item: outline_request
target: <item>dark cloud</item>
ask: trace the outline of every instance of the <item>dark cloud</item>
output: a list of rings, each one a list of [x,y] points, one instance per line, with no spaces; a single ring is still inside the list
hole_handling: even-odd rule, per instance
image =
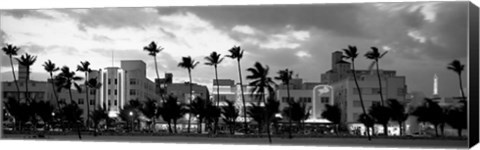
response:
[[[40,9],[31,10],[23,9],[13,9],[11,10],[2,10],[2,14],[4,15],[11,16],[16,18],[21,19],[28,17],[38,18],[45,19],[55,19],[51,16],[38,11],[38,10],[42,10]]]
[[[357,4],[326,4],[322,5],[318,4],[313,4],[309,5],[268,5],[246,6],[219,6],[197,7],[187,7],[177,8],[177,12],[191,12],[202,18],[212,22],[217,27],[229,30],[236,25],[246,25],[253,26],[262,30],[268,30],[278,28],[282,28],[287,25],[291,25],[297,29],[308,29],[312,27],[328,30],[340,35],[351,36],[364,36],[363,31],[359,25],[356,18],[357,14],[362,8]],[[170,13],[174,12],[175,8],[158,8],[158,12],[162,14],[162,9],[167,9],[166,12]]]

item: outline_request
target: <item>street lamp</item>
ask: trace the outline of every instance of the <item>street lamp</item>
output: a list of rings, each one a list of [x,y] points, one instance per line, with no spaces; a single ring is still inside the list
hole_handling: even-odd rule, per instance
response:
[[[130,110],[129,115],[131,119],[131,124],[130,122],[131,127],[130,128],[132,132],[133,128],[133,112],[131,111]]]

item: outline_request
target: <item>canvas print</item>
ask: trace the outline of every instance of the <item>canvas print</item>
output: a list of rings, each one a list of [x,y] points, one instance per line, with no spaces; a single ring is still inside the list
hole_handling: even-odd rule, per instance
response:
[[[470,2],[411,2],[385,3],[376,3],[203,6],[41,9],[22,9],[0,10],[0,41],[2,49],[1,59],[2,139],[62,141],[94,141],[235,144],[260,145],[405,147],[467,148],[469,136],[467,109],[470,100],[469,63],[469,8],[474,8]]]

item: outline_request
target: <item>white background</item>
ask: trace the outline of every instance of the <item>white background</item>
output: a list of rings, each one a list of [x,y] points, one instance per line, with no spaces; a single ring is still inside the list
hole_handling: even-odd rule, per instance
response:
[[[39,141],[5,140],[1,139],[0,142],[0,149],[6,150],[11,149],[53,149],[84,150],[88,149],[119,150],[137,150],[172,149],[213,150],[217,149],[240,150],[244,150],[271,149],[280,150],[299,149],[303,150],[316,149],[328,150],[341,149],[373,149],[370,147],[311,147],[287,146],[269,146],[247,145],[219,145],[197,144],[170,144],[148,143],[133,143],[123,142],[119,143],[115,142],[91,142],[45,141]],[[260,2],[256,0],[229,1],[211,0],[192,1],[184,0],[166,1],[143,0],[65,0],[2,0],[0,3],[0,9],[20,9],[51,8],[81,8],[104,7],[131,7],[154,6],[181,6],[204,5],[231,5],[264,4],[280,4],[319,3],[319,1],[311,0],[270,0]],[[322,0],[321,3],[343,3],[376,2],[382,2],[377,0]],[[400,1],[396,0],[395,2],[410,2],[414,0],[406,0]],[[401,149],[399,148],[377,148],[380,149]],[[474,0],[473,2],[478,5],[478,0]],[[444,0],[434,0],[437,1],[446,1]],[[479,149],[477,145],[475,149]],[[383,2],[388,2],[384,0]]]

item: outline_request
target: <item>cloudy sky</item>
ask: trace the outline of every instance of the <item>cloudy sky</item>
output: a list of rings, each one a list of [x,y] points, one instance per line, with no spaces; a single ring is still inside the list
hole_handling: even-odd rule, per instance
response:
[[[454,59],[459,59],[462,63],[466,63],[467,55],[467,2],[413,2],[407,3],[322,4],[303,5],[214,6],[127,8],[63,9],[5,10],[0,13],[0,43],[10,43],[21,47],[20,55],[26,52],[39,56],[32,68],[34,80],[44,80],[49,76],[43,71],[42,63],[49,59],[58,65],[74,68],[81,61],[89,60],[92,64],[92,68],[102,68],[112,66],[112,51],[114,55],[114,66],[120,66],[119,60],[141,60],[146,61],[148,78],[153,80],[155,76],[153,58],[141,49],[153,40],[165,48],[158,56],[160,76],[167,72],[174,73],[174,82],[182,82],[188,80],[187,70],[176,67],[182,56],[191,56],[202,63],[192,71],[193,81],[210,86],[214,75],[213,67],[203,65],[205,56],[214,51],[225,55],[232,46],[239,45],[246,51],[242,63],[243,71],[258,61],[270,67],[270,75],[275,76],[278,69],[290,68],[301,78],[309,82],[320,82],[320,74],[330,69],[331,53],[351,45],[357,46],[361,55],[355,66],[360,69],[366,69],[371,62],[362,56],[373,46],[379,47],[382,51],[389,50],[388,54],[380,61],[381,69],[397,70],[397,75],[406,76],[408,91],[422,91],[428,95],[432,94],[433,77],[435,73],[439,78],[440,94],[446,96],[458,96],[458,77],[445,67]],[[226,58],[219,68],[219,78],[238,79],[236,62]],[[9,58],[1,54],[1,68],[2,80],[12,80]],[[466,72],[463,77],[466,84]],[[245,70],[243,75],[249,74]]]

